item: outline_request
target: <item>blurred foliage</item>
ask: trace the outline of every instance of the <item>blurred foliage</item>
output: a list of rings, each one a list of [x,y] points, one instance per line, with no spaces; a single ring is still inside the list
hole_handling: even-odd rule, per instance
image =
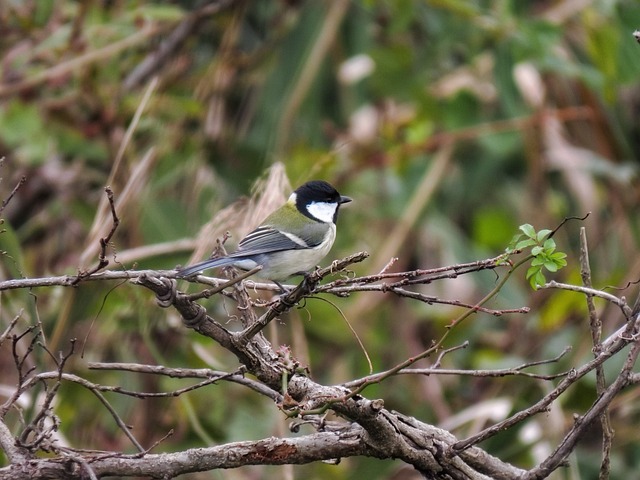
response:
[[[575,2],[567,0],[461,0],[220,2],[219,12],[201,1],[0,1],[0,155],[0,198],[6,199],[21,176],[29,178],[3,212],[0,273],[5,277],[71,274],[97,261],[97,236],[109,230],[109,216],[91,232],[107,183],[115,190],[122,222],[114,241],[111,267],[169,268],[187,261],[197,233],[213,214],[245,194],[269,166],[282,161],[293,186],[311,178],[325,178],[356,200],[342,211],[334,257],[365,249],[374,254],[357,272],[372,274],[397,255],[396,269],[442,266],[502,253],[521,223],[552,230],[565,216],[591,214],[584,222],[571,221],[553,237],[560,251],[568,252],[568,266],[550,278],[578,282],[578,227],[586,226],[595,287],[623,286],[640,278],[637,175],[640,140],[640,48],[630,34],[640,26],[640,4],[634,0]],[[85,356],[76,355],[70,368],[98,382],[151,392],[184,387],[181,381],[85,370],[87,359],[235,369],[235,359],[182,327],[174,313],[159,310],[148,292],[126,285],[83,284],[75,290],[47,289],[2,293],[2,325],[25,307],[22,324],[42,320],[51,350],[67,349],[69,338],[82,339]],[[444,357],[444,367],[490,368],[555,357],[568,344],[574,349],[558,363],[540,367],[540,372],[557,373],[592,357],[584,301],[575,293],[531,290],[523,273],[496,298],[494,308],[532,307],[529,316],[473,317],[450,336],[449,347],[469,339],[469,347]],[[145,446],[174,429],[174,435],[157,448],[171,450],[285,432],[285,421],[275,407],[242,388],[222,383],[178,398],[141,401],[113,394],[109,399]],[[450,428],[460,438],[540,398],[551,386],[532,379],[443,377],[393,379],[364,392],[384,399],[389,407]],[[457,312],[454,308],[413,304],[388,297],[333,299],[363,339],[376,369],[386,369],[428,347]],[[339,383],[367,373],[367,364],[335,307],[313,299],[277,327],[277,343],[287,343],[320,381]],[[536,463],[594,397],[593,379],[585,378],[545,417],[538,417],[483,444],[493,454],[526,467]],[[70,384],[61,390],[58,406],[63,436],[77,447],[131,449],[92,394]],[[613,410],[615,478],[632,478],[639,467],[636,391],[628,391]],[[402,464],[357,458],[339,464],[293,467],[295,478],[406,478]],[[441,282],[422,289],[424,293],[475,303],[496,281],[490,274]],[[596,478],[600,445],[596,431],[573,458],[566,478]],[[283,478],[281,468],[251,468],[190,478]],[[606,333],[621,322],[617,311],[598,302]],[[0,359],[3,384],[14,384],[11,355],[3,347]],[[471,407],[480,413],[457,424],[460,412]],[[437,170],[437,157],[450,146],[454,149]],[[219,300],[210,300],[206,306],[223,313]],[[490,407],[495,399],[503,399],[503,409]],[[620,292],[633,299],[636,287]],[[168,56],[155,56],[170,44]]]

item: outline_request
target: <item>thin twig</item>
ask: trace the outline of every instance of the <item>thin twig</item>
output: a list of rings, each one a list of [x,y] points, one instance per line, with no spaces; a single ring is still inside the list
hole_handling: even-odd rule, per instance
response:
[[[276,402],[282,401],[282,397],[279,393],[260,382],[244,376],[242,372],[232,374],[225,372],[208,369],[173,368],[156,365],[148,365],[132,363],[111,363],[89,362],[88,368],[95,370],[116,370],[167,376],[173,378],[214,378],[218,381],[228,381],[245,386],[271,399]]]
[[[19,385],[17,391],[23,392],[33,387],[36,383],[47,380],[61,380],[70,381],[86,388],[92,392],[106,408],[114,419],[119,428],[121,429],[139,451],[144,451],[144,449],[138,442],[132,434],[130,430],[111,405],[101,393],[101,386],[93,383],[83,378],[73,374],[65,373],[61,373],[57,370],[52,372],[46,372],[35,375]]]
[[[562,464],[575,448],[575,446],[592,423],[603,414],[620,391],[628,385],[635,365],[640,354],[640,339],[637,329],[632,347],[619,374],[610,386],[600,394],[584,415],[576,419],[572,427],[551,455],[538,466],[530,471],[521,478],[525,480],[540,480],[548,477],[548,475]]]
[[[98,389],[89,387],[87,387],[98,399],[109,412],[116,423],[120,429],[129,439],[134,446],[140,451],[145,451],[144,447],[139,443],[123,420],[120,417],[116,411]],[[67,375],[65,375],[65,379],[68,379]],[[77,378],[84,381],[85,380],[78,377]],[[77,383],[83,383],[75,381]]]
[[[572,220],[578,220],[583,221],[585,220],[590,216],[591,212],[587,212],[586,214],[581,217],[579,216],[569,216],[564,218],[551,232],[548,236],[548,238],[552,238],[566,223]]]
[[[25,330],[22,334],[12,336],[12,352],[18,375],[18,383],[21,384],[24,380],[35,368],[35,366],[30,367],[26,372],[23,369],[24,366],[31,353],[35,347],[41,334],[40,332],[36,330],[36,326],[32,325]],[[27,347],[23,355],[18,352],[18,344],[24,337],[30,334],[35,331],[35,332],[31,338]]]
[[[409,358],[388,370],[381,376],[369,381],[365,381],[358,385],[346,398],[352,398],[360,393],[371,384],[377,383],[394,375],[401,370],[405,369],[414,364],[418,361],[428,357],[442,348],[442,346],[454,328],[460,324],[500,292],[502,288],[513,273],[521,266],[531,258],[527,257],[512,266],[489,293],[488,293],[474,306],[454,319],[447,325],[447,329],[437,342],[430,347],[419,354]]]
[[[469,437],[454,444],[452,448],[453,452],[460,452],[497,434],[510,428],[528,418],[541,412],[546,411],[551,403],[555,400],[578,380],[612,357],[632,341],[634,341],[634,336],[638,329],[638,325],[632,324],[627,327],[628,336],[619,336],[611,340],[606,349],[591,361],[572,371],[559,383],[557,387],[527,409],[520,411],[512,416],[477,433]]]
[[[80,272],[72,283],[72,286],[74,286],[86,277],[90,276],[107,266],[109,262],[106,258],[106,250],[120,223],[115,207],[114,200],[114,194],[111,187],[107,186],[105,189],[106,194],[110,208],[112,219],[112,226],[106,237],[101,237],[99,241],[100,242],[99,263],[93,268],[84,272]]]
[[[538,286],[539,289],[560,289],[578,292],[591,296],[602,298],[619,307],[626,318],[630,319],[632,315],[632,311],[624,298],[619,298],[601,290],[558,282],[554,281],[551,281],[543,285]]]
[[[25,444],[30,433],[37,433],[43,431],[43,425],[45,420],[52,417],[52,405],[56,395],[60,387],[64,368],[69,358],[73,355],[75,348],[75,338],[70,343],[70,348],[67,354],[60,353],[58,359],[49,351],[45,345],[40,344],[40,347],[46,351],[56,364],[58,373],[56,381],[53,386],[46,389],[46,395],[39,408],[38,412],[30,423],[24,429],[20,437],[21,444]],[[36,448],[40,446],[39,443],[49,436],[40,434],[35,440],[31,442],[31,448]]]
[[[118,386],[107,386],[94,384],[93,388],[94,388],[102,392],[111,392],[138,398],[154,398],[177,397],[185,393],[193,391],[222,380],[229,380],[237,378],[240,374],[239,372],[244,371],[244,366],[237,371],[238,372],[228,373],[223,372],[219,375],[214,375],[210,376],[205,380],[196,384],[179,389],[165,392],[145,392],[128,390]]]
[[[0,205],[0,216],[4,210],[11,200],[21,187],[25,184],[27,180],[27,176],[22,176],[20,180],[15,186],[8,196],[4,199]]]
[[[560,354],[551,359],[542,360],[530,362],[509,368],[489,370],[476,369],[474,370],[452,369],[445,369],[435,366],[428,368],[408,368],[399,370],[396,374],[405,375],[423,375],[427,376],[434,375],[468,376],[477,377],[492,377],[521,376],[548,381],[567,376],[571,372],[563,372],[555,374],[540,374],[522,371],[535,366],[550,364],[557,362],[572,349],[567,346]],[[378,382],[386,377],[387,372],[380,372],[369,376],[343,383],[342,386],[350,389],[357,387],[366,382]],[[462,344],[453,348],[457,349],[464,348],[466,344]]]
[[[442,350],[439,354],[435,362],[434,363],[432,368],[436,369],[440,368],[441,363],[445,355],[453,352],[458,350],[467,348],[469,344],[469,341],[466,341],[461,344]]]
[[[20,309],[19,313],[12,319],[7,327],[0,335],[0,347],[6,339],[13,330],[17,323],[21,317],[24,311],[24,309]]]
[[[214,289],[206,289],[198,293],[189,295],[188,298],[189,300],[194,301],[204,298],[209,298],[214,295],[222,291],[227,288],[236,284],[260,271],[263,268],[262,265],[258,265],[258,266],[250,270],[236,276],[222,283],[217,285]]]
[[[81,456],[67,451],[62,451],[62,455],[67,458],[81,466],[83,470],[88,476],[89,480],[98,480],[97,475],[91,467],[88,461]]]

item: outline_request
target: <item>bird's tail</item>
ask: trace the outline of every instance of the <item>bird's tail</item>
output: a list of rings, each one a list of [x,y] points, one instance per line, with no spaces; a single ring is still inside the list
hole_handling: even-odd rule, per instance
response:
[[[235,263],[237,259],[226,257],[219,257],[221,258],[210,259],[185,267],[179,270],[176,275],[179,278],[185,278],[202,271],[211,268],[224,266],[229,265]]]

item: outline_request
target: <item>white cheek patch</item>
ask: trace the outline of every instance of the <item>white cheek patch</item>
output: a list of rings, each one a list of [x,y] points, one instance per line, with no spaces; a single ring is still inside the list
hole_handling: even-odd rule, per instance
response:
[[[317,219],[323,222],[328,223],[332,222],[338,205],[337,203],[319,202],[312,202],[307,205],[307,209],[310,214]]]

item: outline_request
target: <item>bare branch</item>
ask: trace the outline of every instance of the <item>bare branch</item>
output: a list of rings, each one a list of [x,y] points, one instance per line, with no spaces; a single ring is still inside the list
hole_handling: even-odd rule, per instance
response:
[[[450,369],[444,369],[439,367],[435,364],[430,368],[407,368],[399,370],[395,373],[402,375],[453,375],[458,376],[491,377],[522,376],[542,380],[551,380],[567,376],[571,372],[563,372],[556,374],[539,374],[522,371],[535,366],[553,363],[557,362],[572,349],[568,346],[558,355],[552,359],[530,362],[517,366],[509,368],[489,370],[476,369],[474,370]],[[343,386],[349,388],[355,388],[367,382],[372,382],[376,383],[388,377],[388,371],[386,372],[380,372],[369,376],[343,383]],[[454,350],[465,347],[464,344],[452,348]],[[452,349],[443,351],[447,353]]]
[[[3,343],[14,329],[17,323],[21,317],[24,311],[22,308],[19,313],[12,319],[7,327],[0,335],[0,345],[4,344]]]
[[[540,400],[530,407],[517,413],[501,422],[491,426],[472,436],[455,444],[452,451],[458,452],[487,439],[502,431],[509,428],[538,413],[546,411],[549,405],[554,401],[580,378],[592,371],[598,366],[602,364],[621,350],[633,340],[633,336],[631,337],[620,336],[614,339],[608,344],[607,348],[592,360],[584,365],[572,371],[560,382],[556,388]],[[631,327],[637,334],[638,328],[637,324]]]
[[[390,279],[399,279],[398,281],[387,284],[387,288],[392,287],[399,287],[416,284],[428,284],[434,281],[447,278],[455,278],[460,275],[489,269],[491,270],[504,266],[508,266],[506,254],[502,254],[495,257],[478,261],[428,269],[418,269],[409,271],[397,272],[387,272],[383,269],[381,273],[359,277],[349,278],[342,278],[333,282],[318,287],[318,292],[322,291],[343,292],[357,291],[357,288],[350,290],[344,287],[351,285],[361,285],[374,283]]]
[[[628,385],[630,380],[632,371],[640,354],[640,337],[636,339],[619,374],[611,385],[603,392],[598,397],[589,409],[586,414],[576,419],[573,426],[551,455],[537,467],[531,470],[523,476],[523,480],[535,480],[547,478],[549,474],[564,462],[591,423],[601,416],[606,410],[619,392]]]
[[[90,362],[87,368],[95,370],[116,370],[167,376],[173,378],[198,378],[213,379],[214,382],[221,381],[227,381],[243,385],[271,399],[275,402],[282,402],[282,396],[274,390],[259,382],[244,376],[242,371],[237,373],[231,373],[205,369],[172,368],[156,365],[147,365],[128,363],[96,363]]]
[[[41,448],[41,442],[48,440],[53,431],[47,429],[44,424],[48,419],[52,420],[52,424],[57,428],[57,419],[54,419],[52,405],[60,386],[64,368],[67,360],[74,354],[75,340],[71,340],[69,352],[65,354],[60,353],[59,359],[55,358],[44,345],[40,345],[54,360],[57,365],[57,377],[53,387],[47,388],[45,397],[42,402],[37,413],[32,420],[24,429],[20,436],[20,445],[27,446],[31,449]],[[36,435],[36,438],[26,445],[30,434]],[[38,375],[32,378],[36,380]],[[26,391],[23,388],[18,390]]]
[[[626,318],[630,319],[632,315],[632,311],[624,298],[619,298],[601,290],[558,282],[554,281],[551,281],[546,284],[538,287],[540,289],[560,289],[579,292],[589,296],[602,298],[619,307]]]
[[[234,285],[251,276],[258,272],[262,269],[261,265],[234,277],[223,283],[219,284],[213,289],[207,289],[195,294],[190,295],[189,299],[193,301],[198,300],[202,298],[209,298],[214,295],[223,291],[224,289]]]
[[[87,462],[96,477],[121,477],[130,476],[133,471],[138,476],[158,478],[172,478],[188,473],[218,469],[235,468],[245,465],[266,465],[303,464],[321,460],[358,455],[378,456],[376,452],[362,440],[362,429],[355,425],[351,425],[342,432],[323,432],[292,438],[271,438],[255,441],[234,442],[219,446],[192,449],[174,453],[148,454],[143,456],[129,455],[96,454],[88,458]],[[69,480],[80,478],[87,471],[75,459],[72,464],[44,458],[39,460],[39,470],[46,473],[48,477]],[[5,468],[0,469],[0,480],[8,480],[18,478],[33,478],[33,469],[29,469],[29,465],[17,463]]]
[[[107,186],[105,190],[110,208],[112,219],[112,226],[106,237],[101,237],[99,241],[100,242],[99,263],[93,268],[85,272],[80,272],[71,285],[74,286],[86,277],[90,276],[107,266],[109,262],[106,258],[106,250],[120,223],[115,207],[114,200],[114,195],[111,187]]]
[[[70,381],[86,387],[103,403],[118,425],[141,453],[135,456],[70,452],[68,469],[89,476],[119,475],[119,468],[135,468],[138,475],[154,476],[156,467],[145,462],[153,456],[139,444],[102,393],[109,392],[141,398],[176,396],[223,380],[241,384],[273,400],[288,416],[309,419],[321,434],[332,434],[355,439],[355,445],[341,445],[340,454],[322,459],[359,455],[402,459],[421,472],[456,471],[464,478],[523,478],[524,472],[488,456],[474,445],[546,409],[575,382],[604,363],[630,343],[638,344],[638,325],[629,321],[615,336],[598,343],[599,331],[592,325],[593,339],[601,347],[594,350],[594,359],[578,368],[555,374],[540,374],[525,370],[558,361],[569,349],[552,359],[529,362],[510,368],[491,370],[440,369],[442,357],[466,346],[467,342],[452,347],[444,344],[450,332],[477,311],[497,316],[509,313],[528,313],[528,308],[496,310],[485,307],[524,261],[513,264],[503,255],[487,260],[429,270],[393,273],[386,268],[377,275],[355,277],[345,270],[351,264],[366,259],[367,253],[361,252],[314,271],[292,290],[268,304],[260,317],[255,313],[258,303],[249,296],[244,280],[255,272],[248,272],[229,280],[198,276],[195,281],[213,286],[193,295],[176,290],[175,271],[108,271],[88,273],[83,281],[128,279],[153,291],[162,307],[174,307],[182,317],[184,325],[213,340],[238,357],[241,366],[232,373],[203,369],[179,369],[150,365],[93,363],[90,369],[117,370],[182,378],[196,378],[202,381],[172,391],[150,392],[127,390],[120,387],[95,384],[75,375],[61,372],[65,362],[60,360],[56,371],[37,375],[23,367],[35,344],[35,332],[26,352],[13,353],[22,379],[16,392],[4,407],[5,411],[21,394],[40,382],[54,381],[46,398],[50,398],[62,381]],[[387,370],[333,387],[323,386],[299,371],[297,363],[285,361],[261,334],[263,328],[305,298],[320,293],[346,295],[357,291],[377,291],[424,302],[449,304],[464,308],[465,312],[450,321],[441,337],[426,350]],[[365,387],[395,375],[457,375],[483,377],[522,376],[545,381],[561,379],[555,388],[534,405],[464,440],[459,440],[449,433],[385,409],[382,400],[369,400],[359,395]],[[438,298],[411,291],[408,287],[469,273],[505,266],[509,269],[476,304]],[[586,425],[605,411],[609,403],[624,385],[638,380],[630,370],[638,354],[633,347],[623,372],[626,381],[603,389],[600,398],[568,433],[563,442],[547,460],[530,472],[531,478],[539,478],[556,468],[574,448]],[[235,299],[241,312],[244,331],[233,332],[208,315],[205,309],[194,301],[223,292]],[[564,288],[604,299],[618,306],[629,320],[630,310],[624,299],[591,288],[587,256],[583,258],[583,287],[550,282],[544,288]],[[294,463],[327,453],[322,446],[314,445],[315,451],[304,456],[294,449],[289,451],[289,439],[267,439],[259,447],[273,450],[286,443],[286,460],[265,455],[254,460],[261,464]],[[219,468],[233,468],[232,460],[212,458],[211,462],[177,462],[176,458],[164,459],[162,470],[169,475]],[[0,281],[0,290],[52,284],[72,286],[75,277],[56,277],[47,279]],[[29,446],[44,444],[50,432],[41,423],[44,414],[32,421],[28,430],[34,434]],[[409,368],[414,363],[431,355],[437,355],[431,368]],[[319,416],[329,410],[350,422],[326,422]],[[343,276],[327,284],[319,284],[324,279],[341,271]],[[255,283],[255,289],[273,290],[272,285]],[[217,448],[242,448],[241,444],[229,444]],[[14,345],[32,330],[28,330],[19,337],[14,335]],[[114,466],[113,459],[123,460],[122,466]],[[109,239],[103,239],[103,254]],[[244,378],[245,371],[256,378]],[[258,442],[252,442],[250,448],[258,448]],[[9,467],[14,474],[19,465]],[[222,450],[209,451],[214,456]],[[251,464],[245,457],[242,464]]]
[[[14,437],[4,421],[0,421],[0,447],[6,455],[8,460],[13,464],[16,463],[22,463],[27,457],[26,450],[16,444]]]
[[[88,389],[94,394],[110,413],[120,428],[136,447],[140,451],[145,451],[132,434],[126,424],[119,416],[115,410],[101,393],[100,391],[102,387],[76,375],[55,371],[53,372],[46,372],[35,375],[27,380],[24,384],[19,385],[17,392],[24,392],[33,387],[36,383],[47,380],[57,380],[59,384],[60,380],[70,381],[80,385]]]
[[[20,180],[15,186],[8,196],[4,199],[2,201],[0,205],[0,216],[4,210],[11,200],[22,186],[26,183],[27,179],[27,177],[26,176],[22,176]]]
[[[609,478],[610,465],[610,454],[612,443],[613,431],[610,420],[609,411],[607,407],[602,413],[600,417],[600,421],[602,429],[602,459],[599,477],[601,480],[605,480]],[[593,351],[596,356],[602,351],[602,323],[598,315],[591,295],[586,295],[587,308],[589,313],[590,327],[592,337]],[[583,285],[588,288],[592,288],[591,273],[586,232],[585,228],[581,226],[580,233],[580,254],[581,276]],[[599,396],[604,393],[606,385],[605,375],[603,365],[596,366],[596,392]]]

